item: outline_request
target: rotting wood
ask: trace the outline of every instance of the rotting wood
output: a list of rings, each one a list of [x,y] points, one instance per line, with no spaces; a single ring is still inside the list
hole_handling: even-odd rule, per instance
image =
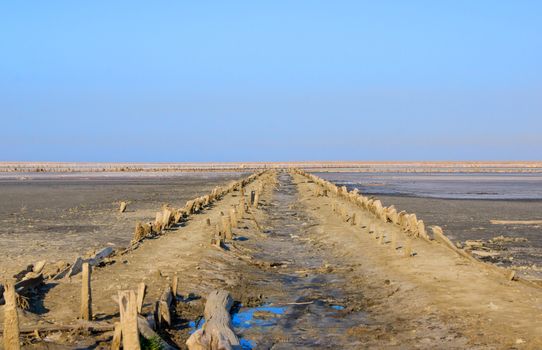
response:
[[[384,243],[384,239],[385,235],[384,231],[380,231],[378,239],[378,243],[379,245],[383,245]]]
[[[138,329],[138,323],[137,321],[138,317],[135,292],[132,289],[127,291],[119,291],[118,295],[118,299],[122,332],[122,343],[124,349],[136,350],[140,350],[139,334]]]
[[[409,238],[407,238],[405,243],[404,252],[404,256],[407,257],[411,257],[412,255],[412,240]]]
[[[251,206],[253,206],[255,201],[256,190],[255,192],[254,190],[250,192],[250,196],[248,205]]]
[[[173,301],[173,296],[171,288],[169,285],[167,285],[158,302],[157,307],[158,305],[158,310],[157,314],[158,318],[156,321],[159,329],[162,329],[171,326],[172,322],[171,313],[170,309],[172,305]]]
[[[89,263],[85,262],[82,266],[82,276],[81,299],[81,306],[80,315],[81,319],[88,321],[92,319],[92,302],[91,281],[91,277],[92,269]]]
[[[5,283],[4,290],[5,288],[4,295],[5,302],[4,309],[4,333],[3,331],[4,349],[7,350],[20,350],[20,336],[18,315],[17,311],[16,296],[15,285],[11,282]]]
[[[142,282],[138,284],[137,295],[137,311],[140,315],[142,313],[143,303],[144,305],[144,300],[146,293],[146,284],[143,282]]]
[[[114,327],[114,331],[113,338],[111,344],[111,350],[120,350],[122,338],[122,330],[121,323],[119,322],[115,322]]]
[[[231,208],[230,211],[230,223],[232,228],[237,228],[238,221],[237,220],[237,213],[235,208]]]
[[[392,230],[391,238],[391,242],[390,247],[392,251],[395,251],[397,248],[397,233],[394,231],[396,230]]]
[[[172,285],[173,302],[175,303],[177,298],[178,292],[178,283],[179,279],[177,274],[175,274],[173,278]]]
[[[229,240],[233,239],[233,236],[231,226],[231,222],[229,217],[227,216],[223,216],[222,219],[222,232],[224,232],[225,238]]]
[[[207,299],[205,307],[204,316],[206,321],[202,329],[198,330],[192,334],[186,343],[189,350],[199,350],[203,349],[212,350],[219,350],[238,349],[240,345],[239,339],[232,329],[231,321],[230,310],[233,305],[233,299],[227,291],[221,290],[215,290],[210,293]]]
[[[260,191],[256,191],[254,198],[253,206],[254,208],[258,208],[259,204]]]

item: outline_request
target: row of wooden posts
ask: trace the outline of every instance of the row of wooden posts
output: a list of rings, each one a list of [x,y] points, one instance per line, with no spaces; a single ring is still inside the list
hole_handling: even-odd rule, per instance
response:
[[[118,298],[120,313],[120,322],[115,325],[114,336],[111,349],[119,349],[121,342],[124,349],[139,349],[139,334],[144,332],[147,337],[157,336],[153,329],[171,325],[170,308],[176,300],[178,279],[174,277],[172,286],[168,286],[155,305],[155,311],[152,318],[153,322],[149,322],[140,315],[142,308],[146,290],[146,286],[142,283],[138,286],[138,291],[119,291]],[[132,245],[137,244],[150,235],[162,234],[164,230],[180,222],[180,220],[200,211],[213,202],[221,199],[227,194],[237,190],[243,192],[245,186],[252,182],[267,171],[261,171],[226,186],[214,188],[211,193],[188,201],[184,208],[176,209],[164,205],[161,211],[157,213],[155,221],[148,223],[137,223],[133,238]],[[3,296],[5,301],[4,315],[3,341],[5,350],[20,350],[20,333],[17,306],[18,295],[15,289],[15,283],[10,281],[5,283]],[[82,263],[81,304],[79,318],[88,321],[92,321],[92,293],[91,284],[92,266],[88,261]],[[257,206],[259,191],[251,195],[251,205]],[[163,342],[163,348],[168,349],[167,343]],[[120,206],[126,208],[126,202]]]
[[[172,325],[170,309],[176,302],[178,285],[178,279],[175,275],[172,285],[166,287],[159,300],[155,303],[154,312],[145,319],[141,315],[146,286],[142,283],[138,286],[138,291],[120,291],[118,298],[120,313],[120,322],[116,324],[112,344],[112,350],[120,349],[120,343],[124,349],[140,349],[139,334],[143,333],[145,338],[155,337],[155,339],[160,339],[153,329],[158,330]],[[233,239],[232,227],[236,227],[242,215],[247,209],[244,202],[244,195],[245,187],[263,174],[263,171],[224,188],[215,188],[211,194],[188,201],[185,207],[179,210],[172,210],[164,207],[160,216],[157,212],[157,218],[153,224],[164,229],[175,223],[178,213],[182,213],[182,216],[193,214],[198,212],[209,204],[221,198],[226,194],[237,190],[241,195],[241,199],[237,208],[232,208],[228,216],[222,214],[220,236],[224,239]],[[257,207],[262,186],[256,191],[252,191],[249,201],[250,207]],[[169,345],[162,340],[162,349],[170,349]],[[210,225],[210,218],[205,221]],[[224,240],[219,240],[219,243],[224,244]],[[174,220],[170,221],[173,216]]]
[[[321,187],[315,191],[317,195],[332,193],[336,196],[344,199],[369,212],[375,216],[375,218],[385,223],[392,223],[398,225],[407,235],[429,241],[430,237],[427,233],[423,220],[419,220],[415,214],[404,211],[398,212],[396,208],[392,205],[387,207],[383,206],[381,201],[373,197],[367,197],[360,193],[358,189],[354,189],[349,192],[345,186],[338,186],[329,181],[323,179],[315,175],[307,173],[300,169],[294,169],[293,171],[298,174],[303,175]]]
[[[373,197],[368,197],[361,194],[358,189],[354,189],[349,192],[345,186],[338,186],[313,174],[308,173],[300,169],[293,169],[292,172],[304,176],[317,185],[314,193],[318,196],[328,196],[330,192],[337,197],[353,204],[359,208],[370,213],[377,220],[384,224],[392,224],[399,227],[406,236],[404,251],[405,256],[412,256],[412,239],[421,239],[427,241],[435,241],[444,245],[458,254],[471,260],[475,259],[463,250],[457,248],[444,233],[441,227],[435,225],[431,227],[433,237],[430,237],[426,229],[424,221],[418,219],[415,213],[410,213],[404,211],[397,212],[396,208],[392,205],[386,207],[382,205],[381,201]],[[396,248],[397,237],[394,230],[392,230],[390,245]],[[338,210],[342,217],[346,220],[347,213],[344,207],[332,209]],[[370,234],[376,231],[376,227],[373,223],[369,229]],[[383,240],[384,233],[377,233],[375,237]],[[354,224],[356,220],[354,212],[350,223]],[[336,206],[339,204],[334,204],[331,206]]]
[[[412,239],[407,236],[405,240],[404,245],[400,246],[398,244],[398,238],[396,229],[391,229],[390,234],[386,235],[386,230],[382,229],[373,223],[370,223],[368,226],[357,216],[355,211],[349,213],[345,206],[341,205],[336,202],[332,202],[332,211],[340,217],[343,221],[348,223],[353,226],[360,226],[365,229],[367,229],[368,234],[373,236],[377,241],[379,245],[389,244],[389,246],[392,252],[396,252],[401,247],[404,256],[409,257],[413,256],[412,245]],[[385,239],[391,239],[388,241]]]
[[[245,197],[245,193],[244,188],[240,188],[240,198],[238,203],[234,207],[230,208],[229,213],[220,212],[220,222],[215,225],[214,232],[211,240],[211,244],[219,248],[223,248],[225,244],[226,240],[233,240],[233,229],[237,228],[240,220],[242,219],[245,213],[250,213],[250,208],[258,208],[260,200],[260,194],[263,190],[263,182],[261,182],[259,187],[255,190],[251,191],[247,201]],[[207,220],[207,225],[211,227],[211,222],[209,218]]]
[[[233,305],[233,300],[227,291],[222,290],[220,291],[212,291],[207,298],[204,311],[205,323],[201,329],[195,331],[186,342],[186,344],[189,350],[198,350],[209,349],[213,350],[224,349],[224,350],[241,348],[239,340],[232,328],[230,320],[230,310]],[[239,201],[226,213],[220,212],[219,222],[215,225],[211,240],[211,245],[220,248],[224,248],[227,241],[232,241],[234,237],[233,230],[237,228],[241,220],[244,218],[245,214],[249,214],[256,225],[260,229],[254,215],[253,209],[258,208],[261,204],[260,197],[264,190],[266,185],[269,184],[274,177],[271,171],[259,179],[259,183],[246,195],[244,187],[239,188]],[[212,228],[210,218],[207,218],[207,225]]]
[[[372,214],[377,220],[385,224],[392,224],[400,227],[407,237],[403,251],[405,256],[412,256],[412,240],[417,238],[430,242],[435,242],[444,246],[463,258],[467,259],[481,268],[492,272],[502,276],[511,281],[517,281],[535,288],[540,288],[540,286],[526,279],[517,276],[514,270],[501,267],[491,264],[487,264],[478,260],[467,251],[459,248],[444,234],[443,229],[439,226],[431,226],[432,238],[428,235],[423,220],[418,220],[416,214],[410,213],[403,211],[398,212],[393,205],[386,207],[382,205],[381,201],[373,197],[368,197],[364,196],[356,189],[349,192],[345,186],[338,186],[313,174],[308,173],[300,169],[293,169],[290,171],[303,176],[318,185],[315,190],[315,195],[320,196],[328,196],[330,192],[337,197],[345,200]],[[338,212],[344,219],[350,221],[353,225],[357,221],[354,212],[349,218],[345,208],[337,206],[339,204],[332,204],[334,210]],[[374,233],[380,244],[383,243],[385,234],[382,232],[378,232],[373,223],[369,228],[369,233]],[[391,230],[391,245],[392,249],[397,249],[397,237],[394,230]]]
[[[222,187],[218,186],[213,189],[210,193],[188,201],[183,208],[174,208],[168,205],[164,205],[159,212],[157,212],[154,221],[145,223],[141,222],[136,223],[133,239],[131,243],[135,244],[148,237],[162,234],[167,229],[179,223],[182,219],[200,211],[214,202],[220,199],[227,194],[239,189],[243,188],[250,183],[266,172],[262,171],[251,175],[241,180],[234,182],[227,186]]]

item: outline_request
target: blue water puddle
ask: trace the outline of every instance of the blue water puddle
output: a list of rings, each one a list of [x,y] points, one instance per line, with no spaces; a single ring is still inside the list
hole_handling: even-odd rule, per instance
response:
[[[240,344],[243,350],[251,350],[255,348],[256,344],[253,340],[245,339],[246,338],[241,338],[240,340]]]
[[[232,323],[233,327],[238,328],[243,328],[245,329],[253,327],[264,327],[273,326],[276,324],[278,317],[272,316],[274,315],[278,316],[284,314],[286,307],[281,307],[267,306],[263,306],[245,309],[241,308],[240,311],[232,315]],[[264,319],[253,316],[257,312],[261,312],[273,314],[266,317]]]
[[[202,328],[205,323],[205,320],[203,319],[198,320],[200,321],[189,321],[188,325],[190,329],[189,333],[190,335],[194,333],[196,331]]]
[[[256,342],[250,339],[244,338],[242,336],[243,330],[247,330],[256,327],[271,327],[276,325],[280,316],[286,312],[287,307],[264,305],[259,307],[247,308],[241,307],[238,312],[232,314],[231,322],[233,327],[237,329],[236,333],[241,333],[240,343],[242,350],[253,350],[256,346]],[[197,330],[202,328],[206,320],[202,319],[197,321],[190,321],[188,324],[190,329],[189,334],[193,333]],[[345,309],[345,307],[340,305],[329,305],[330,308],[340,311]]]

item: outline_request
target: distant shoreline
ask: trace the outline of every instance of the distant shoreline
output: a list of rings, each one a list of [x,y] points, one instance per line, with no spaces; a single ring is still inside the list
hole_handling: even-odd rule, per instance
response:
[[[106,172],[200,172],[251,171],[269,168],[300,168],[313,172],[384,172],[389,173],[393,172],[402,173],[542,173],[542,161],[530,162],[525,161],[449,162],[370,162],[326,161],[318,162],[228,162],[206,163],[145,163],[69,162],[0,162],[0,173],[43,173]]]

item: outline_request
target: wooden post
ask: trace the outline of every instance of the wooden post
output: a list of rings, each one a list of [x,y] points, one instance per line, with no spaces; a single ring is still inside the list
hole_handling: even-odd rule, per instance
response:
[[[404,254],[405,257],[411,257],[412,255],[412,240],[409,238],[407,238],[405,243]]]
[[[222,219],[222,231],[224,232],[225,236],[225,238],[229,240],[233,239],[233,236],[231,226],[230,218],[225,216],[223,216]]]
[[[120,204],[119,208],[119,212],[121,213],[125,212],[127,205],[127,203],[123,201],[121,201]]]
[[[121,323],[119,322],[115,322],[114,327],[114,332],[112,341],[111,346],[111,350],[120,350],[121,343],[122,339],[122,330]]]
[[[138,329],[137,318],[138,318],[135,292],[132,289],[127,291],[119,291],[118,296],[122,334],[122,339],[123,349],[140,350],[139,334]]]
[[[341,206],[340,211],[341,216],[343,221],[347,221],[347,217],[346,208],[345,210],[344,206]]]
[[[254,208],[258,208],[259,203],[259,199],[260,193],[258,190],[255,194],[253,205]]]
[[[171,288],[169,285],[167,285],[159,300],[159,314],[161,327],[165,326],[163,325],[171,326],[172,322],[170,308],[173,302],[173,296]]]
[[[249,206],[253,206],[254,204],[256,192],[255,191],[251,191],[250,196],[249,202]]]
[[[390,246],[392,250],[393,251],[395,252],[397,248],[397,232],[396,234],[395,229],[392,230],[391,244]]]
[[[81,319],[88,321],[92,320],[92,306],[91,283],[91,267],[88,262],[84,262],[82,266],[82,278],[81,301],[81,311],[80,315]]]
[[[232,228],[236,228],[237,226],[237,213],[235,208],[231,208],[230,211],[230,221]]]
[[[138,284],[137,297],[137,311],[140,315],[142,312],[142,308],[144,303],[144,299],[146,294],[146,286],[144,282],[142,282]]]
[[[351,217],[351,225],[354,226],[356,225],[356,213],[354,212]]]
[[[175,276],[173,277],[172,288],[173,300],[175,303],[178,293],[177,295],[178,287],[178,277],[175,273]]]
[[[207,218],[206,221],[207,226],[211,226],[211,223],[210,218]]]
[[[4,348],[6,350],[20,350],[19,328],[18,315],[17,311],[16,298],[16,294],[14,285],[11,281],[5,284],[4,297],[5,301],[4,312],[4,328],[3,332]]]

